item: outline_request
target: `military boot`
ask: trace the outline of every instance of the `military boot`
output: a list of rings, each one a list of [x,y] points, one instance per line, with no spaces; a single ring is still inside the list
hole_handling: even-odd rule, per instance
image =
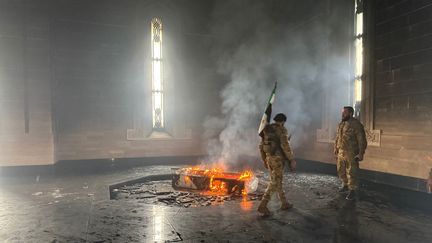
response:
[[[346,195],[346,200],[352,200],[356,199],[356,192],[354,190],[350,190],[347,196]]]
[[[293,207],[293,204],[285,200],[285,201],[282,202],[280,209],[283,210],[287,210]]]
[[[349,191],[348,187],[349,186],[345,185],[339,189],[338,192],[341,193],[345,193]]]
[[[269,216],[271,213],[267,207],[268,201],[269,200],[263,199],[259,205],[258,208],[258,212],[262,214],[264,215],[262,216]]]

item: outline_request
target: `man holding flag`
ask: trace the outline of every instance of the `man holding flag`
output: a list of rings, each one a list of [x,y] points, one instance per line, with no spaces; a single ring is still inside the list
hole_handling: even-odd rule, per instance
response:
[[[294,160],[294,156],[289,144],[287,129],[283,126],[287,119],[287,117],[282,113],[277,114],[274,118],[275,123],[269,124],[272,110],[272,105],[274,101],[276,88],[276,83],[269,100],[268,104],[262,118],[258,133],[262,138],[259,148],[264,165],[270,172],[270,176],[271,180],[269,184],[258,208],[258,212],[262,213],[265,216],[271,215],[267,205],[270,200],[273,193],[277,191],[280,201],[281,199],[281,209],[286,210],[292,207],[293,205],[287,201],[282,185],[285,161],[288,160],[291,171],[295,171],[296,165],[296,161]]]

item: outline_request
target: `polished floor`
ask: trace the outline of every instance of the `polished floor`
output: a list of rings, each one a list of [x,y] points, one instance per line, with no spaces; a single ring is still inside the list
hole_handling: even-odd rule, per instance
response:
[[[409,208],[402,208],[378,192],[365,190],[357,202],[347,201],[336,192],[339,183],[335,176],[305,173],[292,174],[287,173],[285,177],[285,189],[295,208],[288,211],[279,211],[277,198],[273,198],[270,208],[273,213],[271,217],[263,218],[256,213],[258,201],[228,201],[222,205],[192,208],[148,204],[135,200],[109,200],[108,185],[131,178],[150,175],[171,173],[171,166],[144,166],[126,169],[105,171],[100,173],[68,173],[45,175],[38,175],[0,178],[0,242],[235,242],[402,242],[432,242],[432,215],[420,210]]]

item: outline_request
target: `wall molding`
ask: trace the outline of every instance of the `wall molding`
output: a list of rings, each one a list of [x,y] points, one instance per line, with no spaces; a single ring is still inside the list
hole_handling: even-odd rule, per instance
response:
[[[164,132],[150,131],[146,129],[136,128],[134,129],[126,129],[126,140],[131,141],[139,141],[160,140],[188,140],[192,139],[192,133],[191,129],[186,129],[185,133],[181,136],[174,136],[168,133]]]
[[[368,144],[368,146],[380,147],[381,145],[381,130],[373,130],[365,129],[366,137]]]

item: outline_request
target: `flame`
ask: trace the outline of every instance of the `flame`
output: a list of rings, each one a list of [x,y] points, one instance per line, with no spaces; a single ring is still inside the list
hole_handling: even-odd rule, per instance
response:
[[[248,200],[245,198],[243,198],[242,202],[240,204],[241,209],[244,211],[251,211],[253,207],[253,202]]]
[[[186,183],[189,184],[193,183],[192,182],[191,178],[189,176],[185,176],[184,178]]]
[[[246,170],[239,173],[227,172],[222,162],[217,164],[212,164],[211,168],[200,166],[189,167],[182,169],[182,172],[189,176],[185,176],[185,181],[189,182],[191,181],[190,176],[204,176],[210,178],[208,187],[209,191],[202,193],[208,195],[227,195],[236,191],[239,188],[235,185],[230,192],[227,183],[222,180],[225,179],[231,179],[244,181],[245,183],[253,177],[253,172],[250,170]],[[245,197],[248,193],[246,189],[242,189],[241,194]]]
[[[215,180],[214,175],[212,176],[211,177],[209,186],[210,190],[210,191],[215,193],[224,195],[228,194],[227,187],[226,183],[220,180]]]
[[[252,171],[248,170],[246,171],[244,171],[238,179],[239,180],[246,180],[250,179],[253,175]]]

